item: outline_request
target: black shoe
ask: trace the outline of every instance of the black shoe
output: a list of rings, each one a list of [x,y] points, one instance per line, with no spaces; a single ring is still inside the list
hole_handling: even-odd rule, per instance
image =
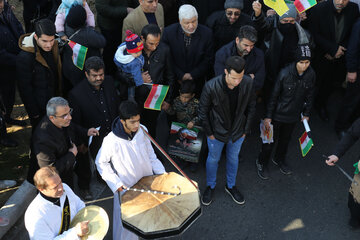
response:
[[[266,168],[263,164],[259,163],[258,159],[256,159],[256,164],[257,172],[258,176],[262,179],[265,180],[269,179],[269,173],[267,167]]]
[[[26,126],[27,124],[28,123],[24,120],[18,120],[11,118],[8,119],[7,118],[5,122],[10,125],[22,126]]]
[[[285,175],[291,175],[292,173],[292,171],[287,164],[283,163],[280,163],[276,161],[273,158],[272,161],[275,165],[279,167],[281,173],[283,173]]]
[[[0,144],[4,146],[5,147],[16,147],[18,146],[18,142],[14,140],[7,136],[5,137],[0,139]]]
[[[236,203],[241,205],[245,203],[245,200],[243,196],[238,190],[235,186],[231,188],[231,189],[226,186],[225,185],[225,190],[232,198]]]
[[[358,220],[356,218],[352,217],[350,218],[348,223],[351,228],[351,229],[355,230],[360,228],[360,224]]]
[[[320,108],[318,112],[319,116],[322,120],[326,122],[330,120],[329,119],[328,113],[326,109],[327,108],[321,107],[323,108]]]
[[[346,131],[341,131],[343,130],[339,131],[336,131],[337,135],[340,141],[346,134]]]
[[[204,192],[201,199],[202,204],[206,206],[210,205],[212,202],[212,198],[214,190],[213,188],[212,190],[210,186],[208,186]]]

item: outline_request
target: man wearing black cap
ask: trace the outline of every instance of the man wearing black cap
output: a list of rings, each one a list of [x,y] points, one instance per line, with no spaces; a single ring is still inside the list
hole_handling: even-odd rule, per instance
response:
[[[241,12],[244,5],[243,0],[226,0],[224,7],[225,11],[219,11],[215,12],[209,16],[207,20],[206,25],[213,30],[215,50],[217,50],[226,44],[232,41],[236,36],[240,27],[246,25],[253,25],[253,23],[250,16],[246,14]]]
[[[273,123],[273,137],[274,143],[269,143],[262,144],[262,149],[256,162],[257,171],[260,178],[265,180],[269,178],[267,166],[275,143],[278,142],[275,152],[275,156],[272,160],[274,164],[278,166],[280,170],[283,174],[288,175],[292,173],[285,161],[288,146],[294,127],[299,120],[309,120],[309,116],[312,105],[312,101],[314,93],[314,86],[316,77],[314,71],[310,66],[311,52],[308,45],[299,45],[295,53],[295,62],[282,69],[279,74],[270,98],[264,120],[265,127],[265,131],[270,131],[270,123]],[[303,117],[301,119],[301,113],[303,113]]]

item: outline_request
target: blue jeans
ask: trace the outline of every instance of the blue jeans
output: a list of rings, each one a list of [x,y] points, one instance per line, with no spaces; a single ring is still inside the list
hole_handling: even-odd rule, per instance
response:
[[[218,165],[221,156],[222,150],[225,144],[222,142],[215,139],[211,140],[208,136],[207,141],[209,150],[208,157],[206,162],[206,166],[207,186],[210,186],[212,189],[215,188]],[[234,142],[230,140],[226,145],[226,169],[227,187],[231,188],[235,186],[236,178],[238,167],[238,156],[241,149],[242,144],[245,138],[243,137]]]

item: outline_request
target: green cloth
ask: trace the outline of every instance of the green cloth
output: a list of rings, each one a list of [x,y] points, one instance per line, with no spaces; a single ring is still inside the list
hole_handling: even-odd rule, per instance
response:
[[[355,173],[353,174],[358,174],[359,173],[358,162],[353,165],[356,169],[355,168]]]

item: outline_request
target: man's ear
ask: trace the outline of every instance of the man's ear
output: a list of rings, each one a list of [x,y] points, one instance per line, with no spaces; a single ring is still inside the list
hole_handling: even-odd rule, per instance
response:
[[[34,37],[37,42],[38,39],[38,35],[37,37],[36,33],[34,33]]]
[[[53,116],[49,116],[49,120],[51,120],[51,121],[55,119],[55,117]]]
[[[239,36],[238,38],[237,36],[235,40],[236,44],[239,44],[240,42]]]
[[[227,75],[228,73],[227,69],[224,69],[225,74]]]
[[[87,72],[85,70],[85,75],[88,80],[89,76]]]

